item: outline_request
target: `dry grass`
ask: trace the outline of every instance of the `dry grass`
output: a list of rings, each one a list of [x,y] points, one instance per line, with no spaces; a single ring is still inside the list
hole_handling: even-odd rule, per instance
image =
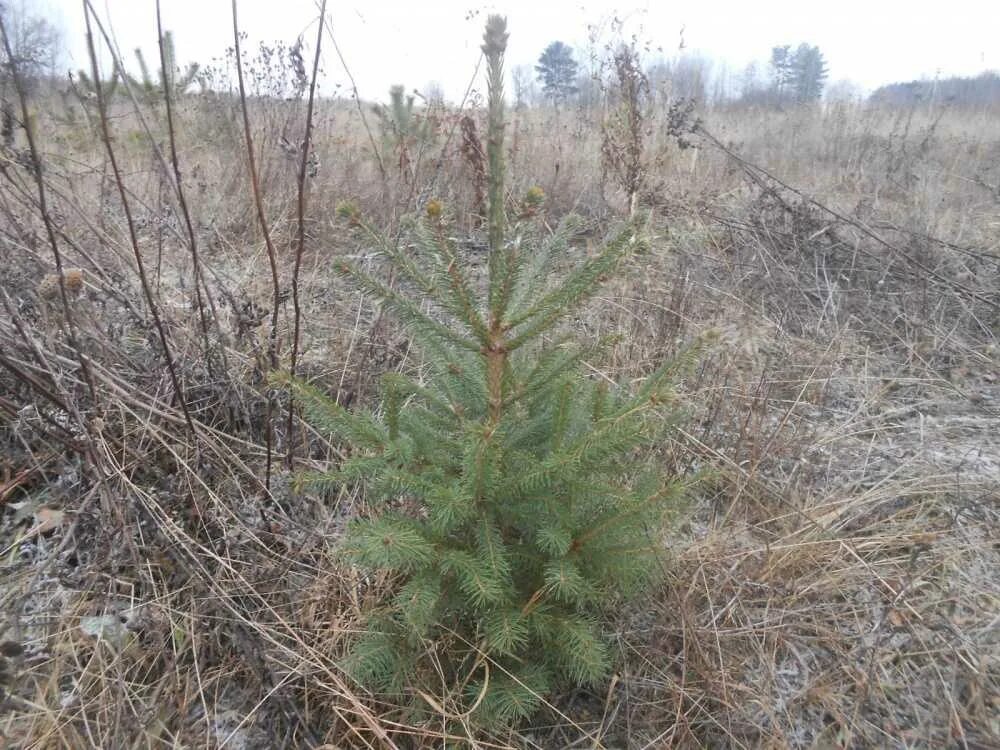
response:
[[[780,179],[792,191],[698,136],[694,150],[653,134],[643,203],[652,208],[655,243],[577,324],[581,334],[617,341],[593,372],[618,380],[638,379],[698,332],[716,328],[721,342],[686,388],[692,417],[662,457],[679,471],[704,470],[706,477],[668,545],[672,555],[658,590],[613,619],[622,668],[605,693],[559,695],[537,725],[512,736],[478,739],[478,747],[996,747],[1000,742],[1000,588],[998,274],[1000,127],[996,112],[855,109],[703,112],[706,127],[725,147]],[[361,578],[335,558],[339,530],[364,501],[347,488],[335,497],[302,496],[291,485],[283,416],[268,416],[267,372],[271,281],[242,153],[238,100],[208,95],[180,102],[178,147],[210,301],[207,334],[193,305],[191,253],[171,185],[150,145],[164,137],[163,112],[144,111],[149,134],[127,104],[118,101],[111,122],[142,253],[197,435],[186,426],[139,283],[123,213],[96,131],[80,109],[71,123],[55,97],[41,102],[43,181],[65,268],[82,268],[82,287],[65,298],[92,381],[92,390],[73,350],[39,209],[24,139],[4,152],[0,185],[0,506],[2,637],[25,647],[10,659],[1,731],[10,747],[419,747],[441,743],[445,721],[415,723],[350,684],[336,664],[365,607],[391,582]],[[437,138],[410,153],[406,170],[396,170],[391,144],[370,140],[353,104],[320,102],[314,137],[320,172],[308,181],[307,240],[300,283],[303,329],[299,370],[350,403],[368,400],[380,371],[419,366],[403,334],[330,272],[333,257],[367,251],[333,219],[337,202],[350,197],[392,235],[404,214],[439,196],[477,263],[475,178],[458,133],[461,111],[437,111]],[[590,112],[521,111],[510,116],[511,195],[539,183],[549,197],[549,219],[578,210],[599,235],[623,199],[600,180],[600,129]],[[279,263],[280,293],[288,289],[294,256],[297,158],[278,145],[302,132],[303,103],[250,99],[265,206]],[[338,456],[337,448],[296,422],[296,466],[322,465]],[[283,358],[291,348],[292,313],[283,301],[276,334]],[[264,470],[269,433],[275,455],[268,490]],[[384,148],[385,180],[371,151]],[[446,688],[428,686],[444,707]]]

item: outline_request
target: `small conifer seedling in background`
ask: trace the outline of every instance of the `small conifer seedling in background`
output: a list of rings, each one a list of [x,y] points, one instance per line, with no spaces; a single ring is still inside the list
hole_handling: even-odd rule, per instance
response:
[[[333,486],[362,483],[374,514],[352,521],[342,545],[352,562],[364,568],[395,572],[398,585],[392,598],[374,611],[348,656],[348,671],[374,691],[466,717],[483,726],[506,726],[532,715],[548,692],[567,685],[597,685],[609,674],[612,658],[600,624],[601,611],[647,582],[658,557],[664,518],[676,504],[684,482],[657,471],[647,447],[663,435],[675,410],[669,387],[680,363],[666,363],[632,392],[589,377],[581,362],[594,351],[554,335],[553,328],[599,288],[626,255],[642,246],[641,228],[635,221],[615,232],[601,249],[558,280],[551,280],[553,264],[574,234],[571,221],[544,239],[520,225],[508,226],[505,210],[503,60],[507,37],[505,19],[493,15],[487,22],[483,47],[489,74],[488,167],[488,267],[478,282],[446,231],[441,203],[433,202],[414,228],[414,255],[386,241],[377,248],[403,283],[399,292],[358,267],[344,263],[337,268],[398,317],[428,364],[420,378],[385,375],[380,408],[367,414],[347,411],[314,387],[296,380],[288,383],[311,423],[353,447],[349,457],[334,470],[310,478]],[[525,199],[529,219],[545,196],[535,189]],[[339,211],[356,228],[364,225],[358,212],[350,206]]]

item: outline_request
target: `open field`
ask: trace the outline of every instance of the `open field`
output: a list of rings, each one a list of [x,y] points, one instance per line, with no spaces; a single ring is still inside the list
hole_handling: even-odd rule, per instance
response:
[[[336,463],[343,451],[287,412],[287,394],[269,389],[266,374],[296,357],[298,372],[349,405],[371,404],[380,374],[423,367],[403,330],[334,272],[334,261],[346,256],[376,265],[371,246],[336,217],[346,199],[391,238],[432,199],[439,200],[470,268],[483,264],[484,231],[475,217],[485,113],[477,106],[419,108],[427,129],[406,144],[385,138],[367,104],[319,100],[300,192],[305,101],[249,97],[266,241],[251,186],[239,98],[221,94],[184,95],[169,119],[163,105],[134,104],[119,90],[106,119],[92,104],[44,90],[33,100],[38,165],[21,128],[0,153],[0,637],[21,647],[7,657],[0,734],[10,747],[433,747],[454,728],[445,685],[427,686],[443,716],[417,724],[353,684],[337,665],[365,610],[393,581],[362,577],[335,554],[346,520],[366,510],[363,492],[349,486],[327,495],[297,489],[293,471]],[[608,630],[621,660],[607,690],[556,695],[534,724],[509,735],[476,737],[477,747],[989,748],[1000,739],[1000,112],[925,104],[906,110],[847,104],[779,111],[718,107],[677,124],[664,106],[646,113],[640,207],[650,212],[651,245],[572,322],[575,334],[612,343],[589,367],[597,378],[635,384],[694,337],[715,330],[717,342],[682,388],[688,418],[661,455],[670,470],[704,475],[669,539],[665,575],[651,596],[609,613]],[[532,185],[545,190],[545,226],[575,211],[585,227],[566,253],[581,258],[627,209],[626,197],[602,167],[601,111],[529,108],[507,113],[510,212]],[[101,120],[110,127],[113,165],[101,141]],[[173,143],[181,171],[182,206],[171,161]]]

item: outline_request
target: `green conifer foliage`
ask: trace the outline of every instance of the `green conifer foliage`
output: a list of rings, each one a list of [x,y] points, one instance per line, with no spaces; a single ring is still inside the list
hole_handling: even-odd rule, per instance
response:
[[[160,68],[157,72],[157,79],[153,77],[141,48],[135,48],[134,53],[140,73],[139,77],[126,73],[128,83],[139,100],[150,106],[158,105],[163,101],[164,91],[169,91],[171,99],[175,100],[189,91],[197,78],[200,68],[199,63],[189,63],[182,72],[176,62],[174,37],[171,31],[165,31],[163,39],[163,50],[167,68]],[[86,72],[82,70],[77,75],[86,94],[93,90],[93,84]],[[112,97],[119,78],[119,70],[116,68],[110,82]]]
[[[388,105],[380,104],[374,105],[372,110],[378,119],[384,149],[395,154],[399,171],[407,177],[412,177],[412,160],[415,153],[434,140],[434,127],[426,115],[418,114],[415,110],[415,96],[405,94],[405,88],[401,85],[394,85],[389,89],[390,101]]]
[[[505,19],[492,15],[487,23],[483,48],[489,67],[489,263],[485,279],[477,279],[449,236],[439,203],[433,202],[414,230],[415,254],[384,241],[377,248],[404,283],[400,292],[355,266],[342,263],[338,269],[402,320],[429,366],[419,379],[393,373],[384,377],[381,408],[369,413],[348,411],[311,385],[283,378],[311,424],[353,447],[349,458],[332,471],[304,478],[325,486],[362,483],[375,513],[352,522],[342,546],[354,565],[398,574],[395,596],[371,614],[367,631],[355,642],[346,665],[355,678],[373,690],[470,717],[482,726],[510,725],[533,714],[546,694],[561,685],[596,685],[607,676],[613,659],[601,627],[601,611],[647,582],[657,558],[663,520],[677,504],[684,482],[658,472],[646,448],[661,438],[676,410],[670,381],[695,353],[664,365],[633,392],[588,377],[580,362],[594,351],[555,335],[553,328],[597,290],[626,256],[644,244],[637,221],[618,229],[599,251],[556,282],[551,277],[578,225],[569,220],[546,238],[535,223],[509,224],[504,208],[504,138],[503,60],[507,39]],[[354,208],[342,206],[337,212],[377,240]],[[443,698],[428,685],[440,685],[443,674],[451,693]]]

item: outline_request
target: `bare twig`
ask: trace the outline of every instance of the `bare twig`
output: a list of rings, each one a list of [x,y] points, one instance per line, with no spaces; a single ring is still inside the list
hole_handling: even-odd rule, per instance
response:
[[[381,152],[373,135],[361,101],[357,84],[333,34],[332,26],[329,20],[324,17],[323,22],[335,51],[351,84],[353,99],[355,103],[362,123],[373,151],[382,181],[384,186],[388,186],[388,177],[383,158]]]
[[[314,57],[309,89],[304,139],[301,148],[301,157],[297,180],[297,204],[298,238],[291,284],[294,315],[293,338],[289,372],[291,376],[295,376],[299,351],[300,339],[301,310],[299,294],[299,277],[305,242],[306,177],[310,151],[316,83],[321,52],[322,35],[326,14],[326,0],[322,0],[319,19]],[[290,469],[294,459],[294,401],[289,394],[288,415],[286,433],[287,446],[286,461]]]
[[[23,127],[28,143],[34,177],[38,193],[38,208],[45,227],[55,263],[62,307],[67,326],[67,336],[79,363],[82,374],[90,392],[94,405],[98,406],[98,398],[90,371],[89,363],[80,346],[76,323],[67,296],[62,256],[53,223],[48,208],[43,173],[43,166],[35,140],[25,90],[17,60],[13,52],[3,14],[0,14],[0,32],[16,92],[20,103]],[[86,424],[79,412],[74,413],[82,429],[86,429]]]
[[[842,222],[853,227],[928,275],[969,297],[985,304],[1000,311],[1000,303],[985,296],[952,279],[946,277],[897,246],[880,236],[863,223],[848,217],[784,182],[764,168],[749,161],[726,146],[700,124],[694,129],[707,139],[713,145],[747,170],[758,173],[787,191]]]
[[[202,288],[211,303],[211,297],[202,271],[197,242],[190,213],[184,191],[176,144],[176,138],[171,97],[172,89],[168,73],[161,14],[161,1],[156,0],[156,8],[158,43],[161,65],[166,118],[171,161],[174,175],[174,185],[178,201],[185,224],[191,255],[195,281],[194,285],[195,301],[198,312],[203,341],[205,363],[209,373],[213,373],[213,366],[205,307],[202,297]]]
[[[130,206],[115,152],[112,146],[106,105],[91,27],[89,3],[85,0],[83,5],[87,34],[87,43],[99,113],[102,139],[110,162],[124,212],[141,285],[163,349],[163,353],[173,387],[192,437],[197,436],[197,431],[189,411],[182,385],[178,376],[168,340],[157,305],[151,290],[142,257]]]
[[[279,363],[277,341],[278,310],[281,303],[276,253],[268,226],[259,179],[247,104],[241,54],[241,48],[237,6],[237,0],[232,0],[233,31],[236,66],[250,180],[257,214],[266,247],[271,274],[273,296],[268,350],[271,369],[277,369]],[[272,468],[274,396],[269,390],[267,401],[268,405],[266,418],[267,450],[265,485],[269,491]]]

